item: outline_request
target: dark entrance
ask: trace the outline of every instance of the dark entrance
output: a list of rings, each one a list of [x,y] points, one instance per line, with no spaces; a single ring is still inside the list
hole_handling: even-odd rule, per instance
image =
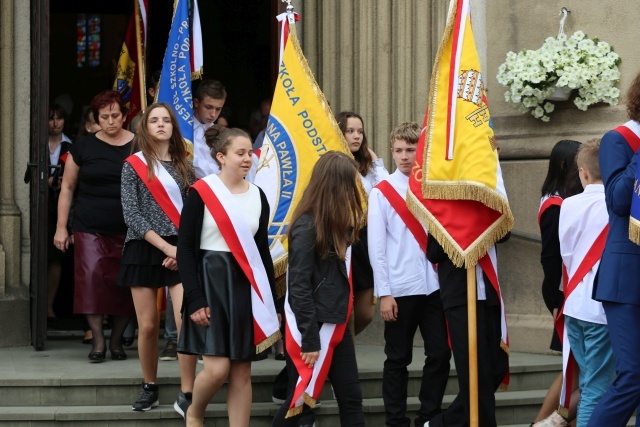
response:
[[[46,141],[48,133],[48,105],[55,101],[65,103],[71,110],[67,116],[64,132],[73,140],[78,132],[83,111],[96,93],[111,87],[115,74],[115,67],[129,17],[133,10],[133,0],[31,0],[32,63],[30,173],[32,177],[30,189],[31,201],[31,263],[32,341],[35,349],[43,349],[47,335],[46,282],[47,260],[47,226]],[[277,38],[276,13],[283,8],[279,0],[199,0],[204,49],[204,78],[220,79],[228,90],[227,106],[232,116],[232,125],[247,128],[251,111],[257,108],[261,100],[272,96],[276,76]],[[171,21],[173,0],[150,0],[149,5],[146,75],[161,68]],[[88,21],[91,16],[100,17],[98,63],[79,65],[78,37],[83,18]],[[57,315],[64,318],[72,316],[73,287],[71,270],[63,274],[55,306]]]

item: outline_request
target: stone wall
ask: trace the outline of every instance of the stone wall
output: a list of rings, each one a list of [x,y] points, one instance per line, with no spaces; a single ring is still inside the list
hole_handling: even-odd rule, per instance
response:
[[[22,180],[28,159],[30,127],[30,28],[29,1],[3,0],[0,10],[0,213],[0,346],[25,345],[30,342],[29,295],[29,190]]]
[[[622,59],[620,67],[622,77],[618,86],[624,94],[631,81],[640,70],[636,43],[630,33],[640,18],[640,10],[634,0],[611,2],[588,0],[577,2],[548,1],[544,2],[512,2],[504,0],[487,0],[487,38],[489,45],[487,57],[487,88],[497,138],[500,144],[504,178],[516,222],[513,235],[509,242],[499,246],[500,276],[507,308],[512,348],[517,351],[546,352],[550,341],[553,323],[541,297],[542,270],[539,262],[540,248],[537,218],[541,186],[548,167],[547,159],[553,145],[561,139],[574,139],[582,141],[601,136],[609,129],[627,120],[624,106],[594,105],[585,112],[580,111],[570,102],[558,103],[549,123],[544,123],[528,115],[521,115],[503,100],[504,89],[495,79],[498,67],[505,59],[507,52],[539,48],[546,37],[557,35],[559,27],[559,12],[564,5],[571,11],[565,25],[565,32],[568,36],[580,29],[589,37],[596,37],[611,44]]]

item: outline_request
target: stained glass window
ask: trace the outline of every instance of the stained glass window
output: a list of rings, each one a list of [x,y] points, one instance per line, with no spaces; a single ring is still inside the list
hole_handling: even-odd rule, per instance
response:
[[[88,24],[88,35],[89,63],[89,67],[98,67],[100,64],[100,47],[101,43],[100,36],[100,15],[89,15]]]
[[[84,14],[79,14],[77,18],[77,67],[80,68],[84,67],[86,60],[86,18]]]
[[[77,23],[77,67],[82,68],[86,66],[93,67],[98,67],[100,64],[100,48],[101,44],[100,33],[100,16],[94,14],[88,15],[82,14],[78,14]]]

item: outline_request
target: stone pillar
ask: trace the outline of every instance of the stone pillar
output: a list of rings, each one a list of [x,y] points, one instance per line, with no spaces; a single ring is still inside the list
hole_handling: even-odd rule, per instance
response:
[[[447,7],[439,2],[426,2],[422,0],[408,0],[400,2],[389,0],[371,1],[349,0],[318,0],[305,2],[302,36],[303,40],[303,50],[311,68],[334,113],[345,110],[355,111],[363,116],[369,143],[377,154],[383,158],[388,168],[392,169],[388,138],[390,131],[401,121],[415,121],[422,122],[427,103],[428,89],[433,61],[446,19]]]
[[[14,71],[14,0],[2,1],[2,7],[0,11],[0,172],[0,299],[12,288],[19,287],[21,282],[20,259],[20,228],[21,214],[15,202],[14,193],[14,146],[15,142],[14,125],[15,118],[14,113],[16,102],[14,95],[15,76]]]

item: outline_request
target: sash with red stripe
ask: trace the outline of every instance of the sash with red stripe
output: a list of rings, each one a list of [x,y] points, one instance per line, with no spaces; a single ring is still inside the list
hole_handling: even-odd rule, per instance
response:
[[[509,342],[506,318],[505,306],[502,298],[500,285],[498,280],[497,269],[497,255],[494,244],[483,257],[479,259],[478,264],[487,277],[497,296],[500,303],[501,313],[501,340],[500,347],[509,355]],[[510,373],[509,369],[501,382],[502,383],[501,387],[505,390],[508,386],[510,381]]]
[[[551,196],[550,196],[544,200],[543,200],[539,209],[538,218],[538,224],[540,225],[541,218],[542,216],[549,207],[554,206],[561,206],[563,200],[560,196],[555,195]]]
[[[183,205],[182,195],[179,186],[175,180],[161,163],[156,161],[154,165],[154,179],[148,180],[148,164],[142,152],[137,152],[124,160],[130,164],[138,176],[148,189],[154,199],[176,228],[179,229],[180,217]]]
[[[192,187],[198,192],[206,207],[214,219],[226,243],[235,259],[251,284],[251,296],[253,320],[254,342],[256,353],[262,352],[270,346],[281,337],[278,320],[268,277],[253,235],[242,213],[242,207],[235,202],[231,193],[217,175],[213,174],[197,181]]]
[[[563,344],[563,381],[560,399],[560,405],[559,412],[567,419],[571,396],[571,387],[575,370],[576,363],[570,348],[564,323],[564,307],[561,307],[554,322],[556,330]],[[563,264],[563,289],[565,300],[566,301],[572,293],[601,258],[609,228],[608,223],[598,236],[570,279],[565,266]]]
[[[383,180],[376,186],[387,199],[414,237],[422,250],[426,253],[427,241],[427,235],[422,225],[413,215],[408,208],[405,200],[387,180]]]
[[[634,153],[637,152],[640,147],[640,136],[632,129],[628,125],[637,123],[632,121],[622,125],[621,125],[614,129],[614,131],[620,133],[626,141]]]
[[[347,328],[347,322],[340,324],[323,323],[319,331],[321,347],[319,357],[312,368],[305,364],[300,355],[302,344],[302,336],[298,328],[295,316],[289,304],[288,292],[288,285],[285,300],[285,316],[286,320],[285,331],[286,349],[298,373],[298,378],[290,406],[285,418],[292,417],[302,412],[304,403],[313,408],[319,397],[329,372],[333,355],[334,349],[342,340]],[[351,250],[349,246],[345,259],[350,289],[348,304],[347,319],[350,317],[353,305],[353,291],[351,271]]]

